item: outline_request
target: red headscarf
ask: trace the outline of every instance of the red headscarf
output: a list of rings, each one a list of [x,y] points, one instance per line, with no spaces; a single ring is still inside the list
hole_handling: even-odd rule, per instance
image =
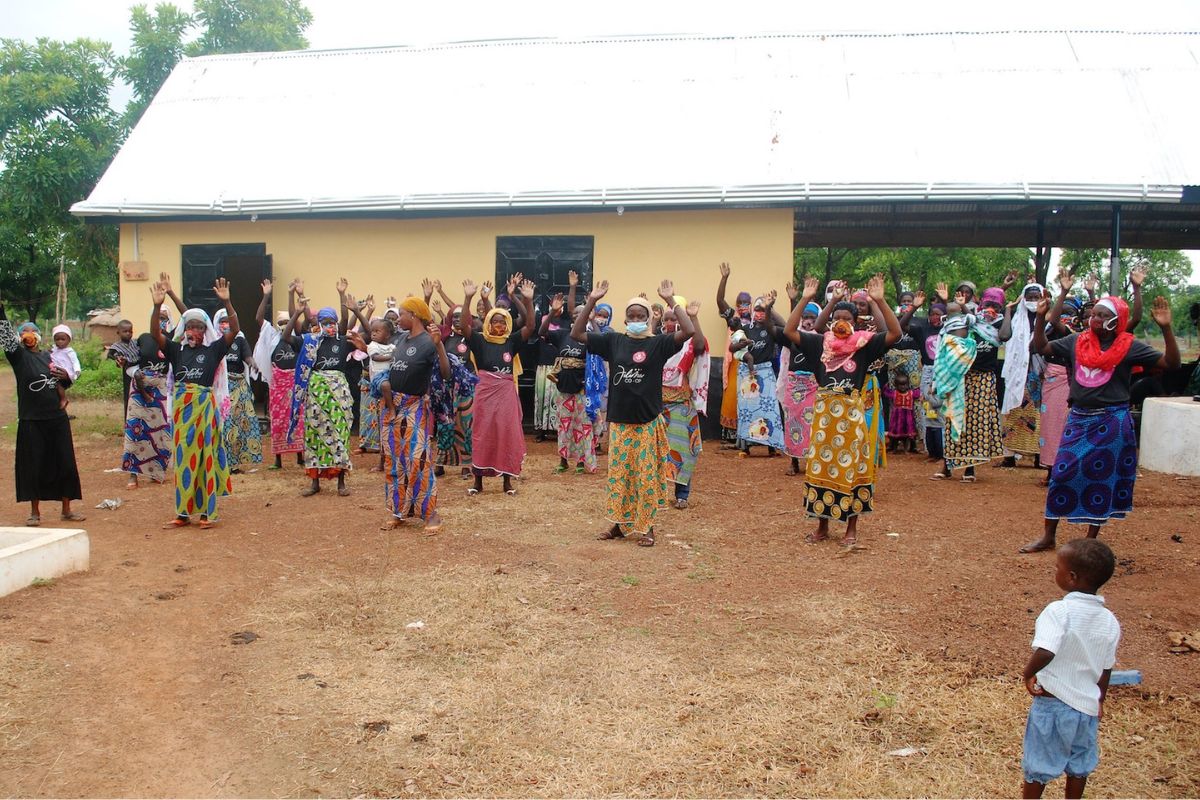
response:
[[[1088,328],[1077,336],[1075,351],[1075,362],[1088,368],[1112,371],[1124,358],[1130,349],[1135,337],[1126,330],[1130,314],[1128,304],[1123,299],[1115,297],[1107,297],[1097,303],[1097,308],[1110,306],[1116,312],[1116,327],[1117,333],[1115,339],[1107,350],[1101,350],[1099,338]]]

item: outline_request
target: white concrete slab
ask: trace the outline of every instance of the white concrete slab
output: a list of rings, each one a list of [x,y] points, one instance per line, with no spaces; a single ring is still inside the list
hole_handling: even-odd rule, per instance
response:
[[[1139,466],[1146,469],[1178,475],[1200,476],[1200,402],[1195,402],[1189,397],[1159,397],[1146,399],[1142,409]]]
[[[29,586],[36,579],[52,579],[77,571],[86,571],[90,565],[90,541],[86,530],[18,527],[0,527],[0,598]]]

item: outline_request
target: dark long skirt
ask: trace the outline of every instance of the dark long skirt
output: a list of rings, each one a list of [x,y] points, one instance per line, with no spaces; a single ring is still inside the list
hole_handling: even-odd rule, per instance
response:
[[[29,502],[35,500],[58,501],[64,499],[77,500],[82,498],[80,480],[74,452],[70,423],[65,413],[62,417],[44,420],[19,420],[16,444],[15,470],[17,502]]]

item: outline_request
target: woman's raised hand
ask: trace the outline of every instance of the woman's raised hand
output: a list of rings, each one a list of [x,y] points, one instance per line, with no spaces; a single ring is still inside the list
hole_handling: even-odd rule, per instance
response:
[[[943,303],[949,301],[948,286],[945,282],[939,282],[936,286],[935,292],[936,296],[941,299]]]
[[[660,284],[658,291],[659,297],[663,299],[665,303],[674,305],[674,282],[668,279],[663,279]]]
[[[167,272],[160,272],[159,281],[163,288],[165,294],[169,294],[171,291],[171,285],[170,278]]]
[[[686,307],[686,313],[692,318],[697,318],[702,303],[698,300],[691,300]]]
[[[150,288],[150,292],[152,297],[152,302],[157,306],[161,305],[165,300],[166,296],[166,291],[161,282],[153,284]]]
[[[815,277],[805,277],[803,292],[802,296],[811,299],[817,296],[819,285],[819,280]]]
[[[477,290],[476,284],[470,279],[463,280],[463,286],[464,294],[469,297],[474,295]]]
[[[927,298],[924,291],[918,291],[914,294],[913,303],[914,309],[922,308]]]
[[[1152,307],[1152,316],[1156,324],[1164,330],[1170,328],[1172,321],[1172,314],[1170,306],[1167,300],[1162,296],[1157,296],[1154,301]]]
[[[273,286],[271,279],[264,279],[261,283],[262,291],[264,297],[271,295]]]
[[[214,284],[214,291],[217,297],[224,302],[229,302],[230,298],[230,293],[229,282],[223,277],[221,278],[217,278]]]
[[[339,295],[344,295],[348,287],[348,280],[343,277],[338,280],[336,287]]]
[[[719,265],[719,269],[721,277],[726,279],[731,275],[730,265],[726,262],[721,262]]]
[[[609,287],[609,282],[606,280],[600,280],[589,294],[589,300],[597,302],[607,294]]]
[[[569,271],[568,276],[569,286],[577,286],[579,282],[579,277],[577,272],[572,270],[573,271]]]
[[[557,315],[563,307],[564,303],[564,297],[562,293],[558,293],[552,298],[550,306],[552,311]]]
[[[867,282],[866,290],[870,298],[874,300],[878,303],[882,303],[885,298],[884,279],[881,273],[877,273]]]
[[[526,299],[532,301],[534,296],[536,287],[531,280],[523,280],[520,285],[520,294]]]

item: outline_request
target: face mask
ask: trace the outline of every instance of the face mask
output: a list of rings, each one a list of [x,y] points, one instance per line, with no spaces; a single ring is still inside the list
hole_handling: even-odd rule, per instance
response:
[[[32,331],[28,331],[21,334],[20,338],[23,345],[29,348],[37,347],[40,343],[40,334]]]
[[[751,308],[748,306],[739,306],[737,310],[739,316],[745,318],[749,318],[751,314]]]
[[[1090,329],[1093,333],[1098,334],[1104,331],[1110,332],[1116,329],[1117,323],[1117,317],[1112,317],[1106,320],[1102,320],[1099,316],[1093,314],[1089,319],[1089,325]]]
[[[331,322],[329,323],[321,323],[320,328],[322,335],[331,337],[337,335],[337,329],[338,327],[336,322]]]
[[[981,310],[980,315],[983,319],[989,322],[995,321],[999,317],[999,313],[994,309],[989,307]]]
[[[1039,300],[1024,300],[1023,303],[1025,309],[1030,312],[1036,312],[1039,304]]]
[[[942,323],[942,317],[939,315],[930,315],[929,322],[932,327],[940,327]]]
[[[203,343],[204,331],[200,330],[187,330],[185,333],[185,338],[188,344],[194,347],[199,346]]]
[[[755,311],[753,315],[754,322],[761,323],[765,322],[766,318],[766,311]]]
[[[230,329],[229,323],[225,322],[221,322],[219,326],[219,331],[223,334],[227,333]]]
[[[640,335],[645,333],[648,331],[649,327],[648,323],[644,322],[626,322],[626,332],[632,335]]]
[[[831,330],[835,337],[841,339],[847,338],[853,333],[854,329],[853,325],[849,322],[844,320],[838,320],[831,325]]]
[[[801,326],[801,330],[808,331],[813,331],[815,324],[815,318],[802,318],[800,328]]]

